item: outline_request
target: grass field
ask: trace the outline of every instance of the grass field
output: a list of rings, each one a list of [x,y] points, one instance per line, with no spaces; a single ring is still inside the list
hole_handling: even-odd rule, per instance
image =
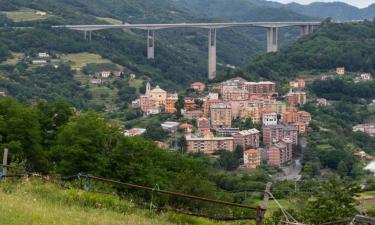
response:
[[[100,55],[85,52],[83,53],[70,54],[62,55],[61,57],[65,62],[70,63],[71,63],[72,68],[75,69],[79,70],[86,66],[86,65],[91,63],[95,64],[108,63],[112,63],[110,60],[102,58]]]
[[[157,213],[147,210],[142,210],[135,207],[126,201],[121,200],[114,196],[91,193],[75,189],[63,189],[56,185],[38,180],[33,179],[14,182],[0,182],[0,224],[13,225],[25,224],[32,225],[113,225],[123,225],[127,224],[136,225],[150,225],[189,224],[200,224],[204,225],[219,224],[239,224],[237,223],[216,223],[210,220],[171,213]]]
[[[27,8],[24,8],[16,11],[1,11],[1,13],[4,13],[7,17],[15,22],[29,21],[42,20],[52,17],[53,16],[48,14],[44,16],[38,15],[35,12],[35,10]]]
[[[113,18],[101,17],[95,17],[99,20],[100,20],[108,22],[110,24],[116,25],[124,23],[120,20],[114,19]]]
[[[0,64],[3,65],[15,65],[19,62],[24,58],[24,54],[22,53],[12,53],[12,56],[5,61]]]
[[[145,80],[141,79],[133,79],[129,81],[129,86],[132,87],[133,87],[137,89],[137,93],[140,94],[141,94],[140,91],[141,86],[142,88],[143,82]]]

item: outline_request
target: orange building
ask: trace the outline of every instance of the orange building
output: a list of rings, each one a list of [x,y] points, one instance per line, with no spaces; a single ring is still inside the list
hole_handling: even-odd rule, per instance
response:
[[[261,158],[260,151],[257,149],[250,149],[245,151],[244,152],[244,165],[246,168],[250,168],[253,169],[258,168],[261,164]]]
[[[288,111],[282,114],[282,123],[285,125],[291,124],[297,122],[297,113],[292,111]]]
[[[306,124],[302,122],[297,122],[291,125],[295,125],[293,126],[297,127],[299,133],[302,134],[306,132]]]
[[[165,112],[168,113],[172,113],[170,114],[176,113],[177,109],[176,110],[175,105],[178,100],[178,95],[176,94],[168,94],[167,97],[165,105]]]
[[[301,122],[307,125],[308,125],[311,120],[311,114],[305,111],[299,111],[298,113],[297,111],[298,121],[299,122]]]
[[[300,127],[299,130],[300,131],[304,130],[306,129],[306,125],[308,125],[311,120],[311,114],[305,111],[297,111],[299,112],[293,111],[288,111],[283,114],[282,121],[284,125],[294,124],[298,127]],[[302,128],[302,124],[304,125]],[[301,132],[304,133],[304,132],[305,131]]]

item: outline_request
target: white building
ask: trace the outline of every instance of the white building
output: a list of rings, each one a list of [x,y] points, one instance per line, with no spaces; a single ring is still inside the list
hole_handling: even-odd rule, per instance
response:
[[[48,53],[44,52],[40,52],[39,54],[38,52],[38,57],[41,58],[49,58],[50,56]]]
[[[129,130],[126,130],[124,133],[125,136],[129,136],[131,137],[135,136],[139,136],[145,133],[147,130],[143,128],[133,128]]]
[[[48,62],[46,60],[38,59],[39,60],[34,60],[33,59],[32,64],[37,65],[45,64]]]
[[[278,120],[277,119],[277,113],[275,112],[267,112],[262,114],[262,124],[265,126],[273,125],[277,125]]]
[[[102,78],[107,78],[111,75],[111,71],[103,70],[105,71],[101,71],[100,74]]]
[[[177,122],[167,121],[161,124],[163,130],[170,132],[176,132],[179,125],[179,123]]]
[[[373,162],[369,162],[371,163],[367,165],[364,169],[369,171],[374,174],[375,177],[375,161],[371,161]]]
[[[140,107],[140,99],[135,99],[137,100],[132,101],[131,106],[133,109],[141,108]]]

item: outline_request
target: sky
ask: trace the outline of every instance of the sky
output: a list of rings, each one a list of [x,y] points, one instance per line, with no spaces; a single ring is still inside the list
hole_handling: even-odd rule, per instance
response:
[[[366,7],[371,4],[375,3],[375,0],[273,0],[275,1],[285,3],[296,2],[302,4],[307,4],[318,1],[321,2],[329,2],[338,1],[345,2],[345,3],[353,5],[357,7],[362,8]]]

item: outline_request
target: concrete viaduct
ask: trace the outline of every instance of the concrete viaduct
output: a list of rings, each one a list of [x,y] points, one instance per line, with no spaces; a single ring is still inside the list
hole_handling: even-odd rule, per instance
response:
[[[83,31],[85,35],[85,39],[91,40],[91,33],[94,31],[109,29],[124,29],[122,30],[136,29],[147,30],[147,55],[148,59],[153,59],[155,56],[155,30],[169,29],[174,28],[196,28],[209,30],[208,41],[208,78],[211,80],[216,77],[216,37],[217,29],[232,27],[255,27],[267,29],[267,52],[276,52],[278,49],[278,29],[284,27],[301,27],[301,35],[307,35],[313,32],[315,26],[319,26],[322,22],[230,22],[228,23],[190,23],[168,24],[130,24],[108,25],[67,25],[53,26],[53,28],[64,28],[74,30]]]

